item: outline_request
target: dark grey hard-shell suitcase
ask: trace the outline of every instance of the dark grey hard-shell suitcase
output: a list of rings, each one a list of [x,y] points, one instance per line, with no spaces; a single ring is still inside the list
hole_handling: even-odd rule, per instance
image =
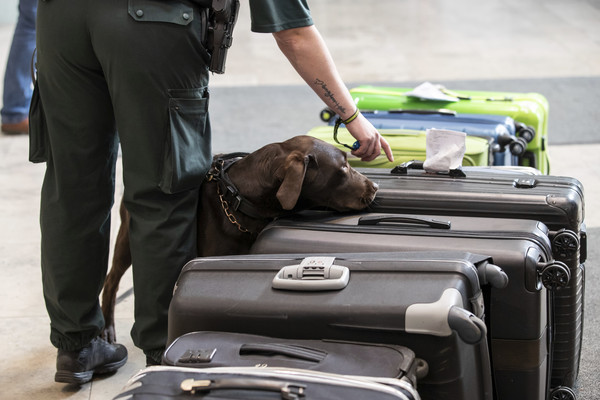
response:
[[[426,362],[415,358],[414,352],[405,346],[330,340],[307,340],[275,338],[261,335],[254,335],[228,332],[198,331],[184,334],[173,341],[166,350],[163,356],[163,365],[196,368],[231,367],[253,366],[303,369],[347,375],[355,375],[377,377],[385,377],[408,380],[413,386],[417,387],[417,377],[425,377],[428,369]]]
[[[587,256],[587,238],[584,220],[584,187],[578,180],[572,177],[545,175],[530,176],[504,169],[486,168],[463,168],[464,176],[431,174],[422,171],[422,162],[415,162],[396,167],[393,171],[377,169],[360,169],[363,173],[380,186],[375,201],[371,206],[372,211],[380,212],[456,215],[528,219],[538,220],[549,226],[554,258],[568,265],[571,276],[569,284],[554,295],[554,337],[552,376],[552,386],[573,386],[577,377],[581,352],[583,329],[585,274],[584,263]]]
[[[183,268],[175,289],[169,312],[169,342],[188,332],[203,330],[237,332],[291,339],[327,339],[403,345],[409,348],[429,365],[428,375],[419,381],[419,393],[425,399],[471,400],[492,399],[491,373],[482,295],[478,279],[487,276],[501,286],[507,283],[506,275],[497,267],[489,262],[489,257],[455,252],[429,253],[328,254],[306,258],[302,255],[255,255],[201,258],[193,260]]]
[[[420,400],[419,395],[409,382],[402,379],[380,378],[372,378],[357,376],[349,376],[297,369],[248,367],[228,368],[214,368],[198,369],[168,366],[154,366],[142,370],[132,377],[114,400],[128,400],[213,399],[245,400],[256,399],[266,400],[270,399],[291,400],[313,399],[318,400]]]
[[[553,293],[569,282],[569,270],[564,264],[553,259],[547,227],[539,221],[453,216],[430,216],[372,213],[343,214],[320,212],[308,212],[289,218],[282,218],[268,225],[259,236],[251,251],[255,253],[311,253],[355,251],[383,252],[388,251],[444,251],[461,250],[490,256],[494,263],[505,271],[509,279],[508,285],[501,289],[486,287],[487,299],[487,317],[496,393],[499,399],[545,399],[549,392],[549,375],[551,360],[552,333],[551,329]]]

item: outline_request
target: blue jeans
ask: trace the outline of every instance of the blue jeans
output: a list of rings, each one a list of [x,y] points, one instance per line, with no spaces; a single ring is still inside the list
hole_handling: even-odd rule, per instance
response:
[[[1,115],[2,123],[17,123],[22,121],[28,117],[30,103],[32,92],[32,82],[30,68],[32,56],[35,48],[35,27],[37,7],[38,0],[19,0],[19,15],[14,34],[11,47],[8,58],[4,82],[3,107],[0,113]]]

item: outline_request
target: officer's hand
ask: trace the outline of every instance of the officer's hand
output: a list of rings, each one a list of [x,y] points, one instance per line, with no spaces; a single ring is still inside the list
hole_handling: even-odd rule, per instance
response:
[[[360,113],[357,118],[345,126],[352,135],[360,143],[360,147],[350,153],[357,157],[358,157],[363,161],[372,161],[381,154],[382,147],[389,161],[393,163],[393,155],[389,143],[382,137],[374,126]]]

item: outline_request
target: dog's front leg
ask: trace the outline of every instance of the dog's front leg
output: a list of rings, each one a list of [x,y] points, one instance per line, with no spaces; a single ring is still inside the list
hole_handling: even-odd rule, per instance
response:
[[[122,203],[120,209],[121,224],[117,235],[111,269],[106,278],[103,289],[102,298],[102,310],[105,322],[105,326],[101,334],[102,338],[106,340],[110,343],[116,343],[116,336],[114,315],[116,302],[116,298],[121,278],[130,266],[132,261],[130,248],[129,233],[129,215]]]

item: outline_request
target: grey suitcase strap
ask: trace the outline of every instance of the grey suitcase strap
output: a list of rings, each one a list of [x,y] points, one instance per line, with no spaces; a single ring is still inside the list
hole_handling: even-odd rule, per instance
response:
[[[139,396],[144,399],[189,398],[197,394],[203,394],[225,390],[241,391],[237,394],[243,396],[244,391],[279,393],[282,400],[297,400],[315,398],[322,398],[323,393],[318,392],[325,387],[329,388],[327,393],[331,394],[336,392],[336,387],[344,391],[334,398],[342,400],[369,398],[375,400],[421,400],[418,392],[408,381],[400,379],[370,378],[359,376],[349,376],[296,369],[243,367],[195,369],[166,366],[154,366],[142,370],[132,377],[121,392],[113,399],[135,399]]]
[[[416,359],[413,351],[406,347],[398,345],[365,343],[334,340],[302,340],[275,338],[266,336],[229,332],[198,331],[185,334],[174,340],[165,351],[162,364],[175,366],[195,368],[206,368],[240,366],[249,366],[297,368],[348,375],[354,375],[395,378],[399,379],[405,377],[416,387],[418,380],[427,374],[427,365],[425,361]]]

